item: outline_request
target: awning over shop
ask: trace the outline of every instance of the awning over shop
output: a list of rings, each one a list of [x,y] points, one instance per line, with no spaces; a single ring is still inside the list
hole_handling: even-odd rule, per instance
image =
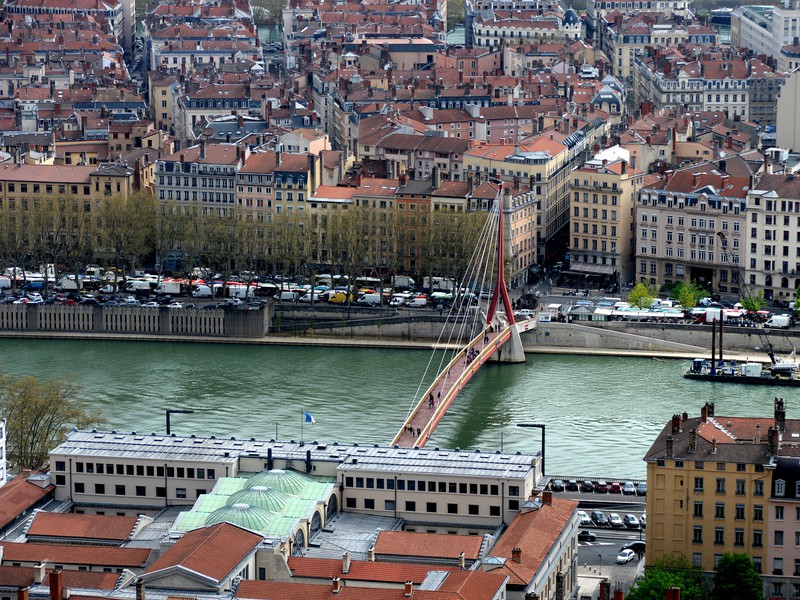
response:
[[[572,263],[569,273],[584,275],[613,275],[616,270],[614,266],[589,263]]]

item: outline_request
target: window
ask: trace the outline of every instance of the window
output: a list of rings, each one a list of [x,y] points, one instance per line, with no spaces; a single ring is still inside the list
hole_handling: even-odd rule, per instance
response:
[[[520,494],[520,490],[519,486],[509,486],[508,491],[509,496],[519,496]]]
[[[782,546],[784,542],[784,532],[781,530],[776,530],[774,533],[774,545],[778,546]]]
[[[136,496],[146,496],[146,487],[144,486],[136,486]]]
[[[753,533],[753,546],[756,547],[762,547],[763,543],[762,544],[763,536],[762,530],[754,530]]]
[[[66,470],[65,467],[65,461],[55,461],[55,471],[60,472],[58,471],[62,472]]]
[[[694,502],[694,509],[693,516],[696,518],[702,518],[703,516],[703,503],[701,502]]]
[[[695,477],[694,480],[694,491],[697,492],[702,492],[704,488],[704,482],[703,477]]]
[[[743,479],[737,479],[736,482],[736,495],[743,495],[747,492],[745,492],[746,481]]]
[[[723,478],[717,478],[716,481],[716,493],[719,494],[724,494],[725,492],[725,479]]]
[[[715,530],[714,545],[724,545],[724,527],[716,527]]]
[[[703,526],[693,526],[693,537],[692,539],[693,543],[703,543]]]
[[[458,514],[458,504],[453,503],[449,503],[448,502],[447,507],[448,514]]]
[[[364,498],[364,508],[370,510],[374,510],[375,506],[375,502],[374,499],[370,498],[366,498],[365,500]]]
[[[764,494],[763,487],[764,489],[764,482],[760,480],[756,480],[758,481],[754,481],[754,496],[763,496]]]
[[[384,503],[384,509],[387,511],[394,511],[396,508],[396,504],[394,500],[385,500]]]
[[[167,494],[166,487],[160,486],[158,486],[154,489],[156,489],[156,497],[162,498],[166,498]]]
[[[736,530],[735,528],[734,543],[735,546],[744,546],[744,529],[738,528]]]
[[[119,484],[115,485],[115,494],[118,495],[125,495],[126,493],[125,485],[122,485]]]
[[[405,510],[411,512],[415,512],[416,510],[416,505],[415,501],[406,501],[405,504]]]
[[[468,506],[468,514],[471,515],[479,515],[479,505],[471,504],[469,505]]]
[[[60,485],[62,486],[66,485],[66,479],[65,475],[58,474],[57,476],[56,474],[56,485]]]
[[[84,487],[84,483],[78,482],[77,481],[74,485],[74,489],[75,493],[79,493],[80,494],[84,493],[85,488]]]
[[[735,507],[735,519],[738,520],[744,520],[745,516],[745,505],[743,504],[737,504]]]
[[[509,510],[519,510],[519,500],[509,500],[508,505]]]
[[[775,480],[775,495],[781,497],[785,495],[785,480]],[[87,471],[89,465],[87,462]]]
[[[773,575],[783,575],[783,558],[773,558]],[[783,595],[780,593],[773,593],[773,595],[778,596]],[[775,592],[775,590],[772,591]]]
[[[186,488],[176,488],[176,498],[183,499],[187,498]]]
[[[778,520],[783,520],[784,518],[784,507],[782,506],[776,506],[775,509],[775,519]]]
[[[347,508],[351,508],[355,509],[356,507],[356,498],[352,497],[347,497],[345,503]]]
[[[715,519],[724,519],[725,517],[725,507],[724,503],[716,503],[715,508]]]
[[[105,494],[105,484],[95,484],[95,494]]]
[[[501,516],[500,515],[500,506],[498,505],[492,505],[488,508],[490,508],[490,516],[497,517]]]

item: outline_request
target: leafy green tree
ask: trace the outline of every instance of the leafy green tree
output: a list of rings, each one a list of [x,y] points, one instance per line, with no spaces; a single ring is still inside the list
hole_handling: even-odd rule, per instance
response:
[[[153,247],[153,242],[156,218],[156,201],[148,194],[137,192],[128,197],[117,195],[105,199],[97,213],[98,233],[101,240],[100,245],[104,251],[113,254],[115,267],[122,270],[126,261],[130,264],[131,268],[135,268],[137,261]]]
[[[712,600],[763,600],[764,596],[762,581],[754,566],[752,559],[746,553],[724,553],[719,560],[714,578],[714,590],[712,594]]]
[[[93,413],[87,405],[77,397],[78,388],[71,382],[56,380],[42,382],[33,377],[4,377],[0,375],[0,411],[7,419],[8,432],[7,447],[9,461],[16,468],[38,468],[46,463],[51,449],[55,447],[73,425],[82,429],[103,423],[103,418]]]
[[[647,568],[644,575],[630,590],[626,600],[664,600],[666,588],[677,587],[681,589],[681,600],[704,600],[703,579],[702,571],[698,567],[692,566],[685,557],[677,557],[666,555],[655,560],[652,566]]]
[[[800,287],[798,287],[796,291],[796,296],[795,301],[793,307],[793,312],[795,317],[797,317],[800,313]]]
[[[746,298],[740,298],[740,301],[744,309],[748,311],[754,312],[762,310],[766,307],[767,303],[766,299],[764,297],[763,292],[760,291],[757,296],[753,296]]]
[[[447,25],[448,29],[452,29],[456,26],[464,23],[466,14],[465,4],[465,0],[450,0],[447,5]]]
[[[640,282],[632,289],[628,296],[628,303],[632,306],[641,309],[649,308],[657,294],[656,290],[644,283]]]
[[[673,288],[672,293],[683,308],[688,310],[696,306],[699,300],[708,296],[708,291],[699,286],[696,282],[692,282],[688,283],[680,282]]]

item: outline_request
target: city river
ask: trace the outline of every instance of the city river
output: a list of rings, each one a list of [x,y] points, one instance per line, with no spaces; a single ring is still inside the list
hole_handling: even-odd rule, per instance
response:
[[[0,373],[7,375],[30,374],[44,379],[70,377],[80,386],[82,399],[105,416],[108,429],[151,433],[165,430],[165,408],[190,408],[195,413],[172,415],[173,431],[185,434],[292,439],[300,439],[302,410],[312,413],[317,424],[305,424],[302,434],[308,440],[388,444],[407,413],[431,355],[425,351],[201,344],[1,339]],[[688,361],[560,355],[528,355],[526,365],[486,365],[464,390],[434,434],[429,446],[530,452],[540,448],[540,430],[517,428],[518,423],[546,424],[546,469],[549,473],[630,477],[644,477],[643,455],[673,413],[685,411],[696,417],[704,401],[716,402],[716,415],[771,416],[774,396],[786,397],[789,417],[800,415],[800,401],[789,389],[690,382],[681,377]]]

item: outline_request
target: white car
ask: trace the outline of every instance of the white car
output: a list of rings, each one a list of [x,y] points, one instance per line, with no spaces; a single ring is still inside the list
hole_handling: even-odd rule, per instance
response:
[[[158,302],[152,301],[141,305],[142,307],[153,308],[157,308],[160,306]]]
[[[535,317],[535,311],[530,309],[521,309],[514,312],[515,317],[518,317],[524,319],[530,319]]]
[[[636,553],[630,549],[626,549],[621,551],[617,557],[616,562],[618,564],[626,564],[636,559]]]
[[[183,307],[182,303],[174,301],[172,302],[171,302],[166,306],[169,308],[183,308]]]
[[[592,526],[592,520],[585,511],[580,510],[577,512],[580,526]]]
[[[609,525],[613,528],[623,528],[624,524],[619,514],[615,513],[611,513],[608,515],[608,519]]]

